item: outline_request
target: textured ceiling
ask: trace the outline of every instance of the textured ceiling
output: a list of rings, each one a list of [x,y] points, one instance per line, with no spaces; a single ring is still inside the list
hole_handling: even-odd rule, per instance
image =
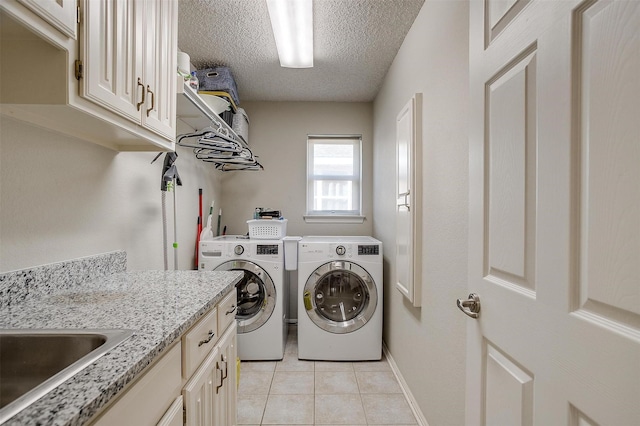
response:
[[[334,101],[349,102],[374,100],[386,73],[422,5],[425,0],[314,0],[314,67],[306,69],[290,69],[280,67],[265,0],[179,0],[179,27],[178,48],[190,55],[192,63],[198,68],[216,64],[230,66],[238,87],[240,100],[298,101]]]

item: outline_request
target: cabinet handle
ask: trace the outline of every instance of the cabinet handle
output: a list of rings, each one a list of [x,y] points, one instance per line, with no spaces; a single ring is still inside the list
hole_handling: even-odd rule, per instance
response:
[[[220,372],[220,384],[218,385],[216,385],[216,394],[220,393],[219,392],[219,389],[223,386],[224,378],[223,376],[222,378],[222,371],[219,367],[217,361],[216,364],[216,377],[217,379],[218,371]]]
[[[234,313],[236,310],[236,306],[234,305],[232,305],[231,309],[226,312],[225,315],[228,315]]]
[[[147,117],[149,117],[150,113],[155,107],[155,96],[154,92],[150,89],[149,85],[147,85],[146,90],[151,96],[151,106],[146,112]]]
[[[221,364],[225,365],[224,366],[224,373],[222,379],[223,381],[227,378],[228,374],[228,364],[223,354],[221,357]]]
[[[397,206],[400,207],[406,207],[408,211],[409,210],[410,210],[409,198],[410,194],[410,190],[407,190],[407,191],[398,195],[398,199],[399,199],[403,198],[403,202],[398,201]]]
[[[141,101],[137,103],[137,109],[139,112],[141,107],[144,103],[145,105],[146,93],[145,88],[139,77],[137,81],[138,86],[141,86],[142,88],[142,92]]]
[[[208,335],[207,339],[201,340],[198,345],[198,347],[199,347],[210,342],[213,338],[215,335],[215,333],[211,329],[208,333]]]

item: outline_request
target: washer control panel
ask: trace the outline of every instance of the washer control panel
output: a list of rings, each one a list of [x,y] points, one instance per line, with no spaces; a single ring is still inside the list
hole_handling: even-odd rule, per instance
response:
[[[275,255],[279,254],[279,246],[276,244],[258,244],[257,247],[257,255]]]
[[[382,243],[371,238],[363,237],[335,237],[331,239],[323,240],[322,237],[310,237],[306,241],[304,237],[298,244],[298,261],[305,262],[336,259],[357,261],[358,259],[368,262],[376,262],[382,258]]]
[[[379,255],[379,245],[375,244],[371,245],[358,245],[358,255]]]
[[[226,237],[226,240],[220,239],[201,241],[199,246],[200,252],[199,254],[200,260],[211,264],[205,267],[210,270],[211,265],[217,266],[220,262],[236,259],[258,260],[273,261],[277,262],[285,258],[281,241],[253,241],[249,239]]]

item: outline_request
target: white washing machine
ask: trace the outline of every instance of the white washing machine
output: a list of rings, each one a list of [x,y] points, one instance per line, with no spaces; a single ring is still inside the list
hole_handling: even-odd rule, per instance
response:
[[[307,360],[352,361],[381,360],[382,352],[383,263],[382,258],[382,242],[370,237],[353,236],[355,237],[303,237],[298,245],[298,358]]]
[[[288,276],[285,272],[283,246],[282,240],[264,240],[250,239],[240,236],[223,236],[200,242],[199,251],[199,270],[220,271],[239,270],[244,272],[244,278],[236,285],[237,295],[237,311],[236,315],[238,356],[242,360],[279,360],[283,358],[287,335],[288,303]]]

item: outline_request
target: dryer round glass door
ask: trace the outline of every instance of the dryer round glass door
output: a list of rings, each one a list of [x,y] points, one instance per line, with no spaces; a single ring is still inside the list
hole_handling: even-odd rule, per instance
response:
[[[273,281],[267,272],[259,266],[249,261],[237,260],[233,260],[222,264],[215,269],[217,271],[241,271],[245,274],[236,286],[237,294],[237,308],[236,319],[238,327],[237,333],[247,333],[258,329],[268,321],[274,311],[276,302],[276,290]]]
[[[313,323],[324,330],[336,334],[343,334],[357,330],[365,325],[371,318],[375,312],[377,304],[377,291],[375,283],[369,273],[358,265],[351,262],[339,261],[325,264],[316,269],[310,276],[305,285],[302,297],[307,314]]]

